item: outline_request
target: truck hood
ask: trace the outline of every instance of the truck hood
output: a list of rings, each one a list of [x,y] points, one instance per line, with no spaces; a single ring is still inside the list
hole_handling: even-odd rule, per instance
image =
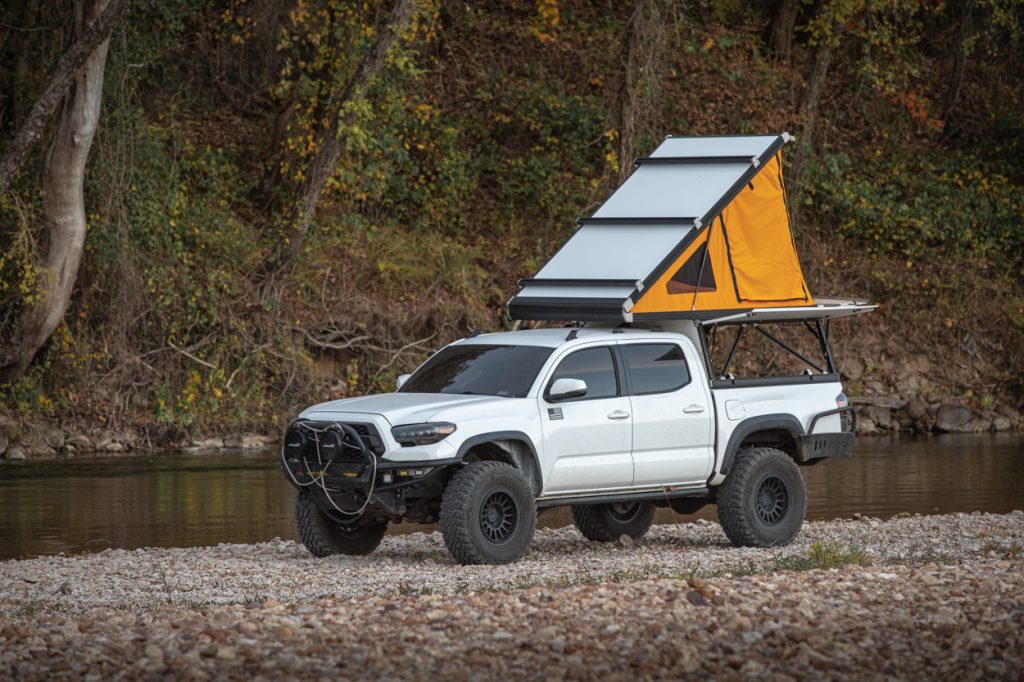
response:
[[[426,422],[441,411],[472,404],[476,406],[492,402],[499,403],[508,401],[508,398],[488,396],[445,394],[407,393],[390,393],[337,400],[314,405],[303,412],[299,417],[312,419],[325,418],[332,413],[363,413],[383,416],[392,426]]]

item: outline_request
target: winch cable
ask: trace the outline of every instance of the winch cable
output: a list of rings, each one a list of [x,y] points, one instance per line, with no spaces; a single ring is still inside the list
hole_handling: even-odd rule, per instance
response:
[[[295,425],[313,433],[316,446],[317,458],[320,469],[319,474],[315,475],[310,471],[308,462],[303,458],[303,463],[310,481],[304,484],[299,483],[287,465],[282,447],[282,463],[289,477],[297,486],[306,487],[316,484],[322,489],[326,498],[333,508],[340,513],[347,516],[359,516],[365,511],[372,499],[376,481],[377,467],[377,459],[375,455],[370,455],[366,446],[359,435],[352,426],[335,422],[323,428],[317,428],[305,423],[300,423]],[[324,479],[325,472],[334,462],[337,456],[331,458],[325,465],[320,452],[320,434],[331,430],[337,430],[353,439],[364,459],[370,458],[372,466],[372,472],[369,489],[364,502],[360,508],[354,511],[342,509],[333,499]],[[344,437],[342,439],[342,449],[346,446]]]

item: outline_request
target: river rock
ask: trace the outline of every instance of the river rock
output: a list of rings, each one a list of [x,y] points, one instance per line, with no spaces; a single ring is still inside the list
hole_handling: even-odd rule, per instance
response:
[[[850,357],[843,362],[842,374],[844,374],[849,381],[858,381],[863,378],[865,370],[865,366],[859,359]]]
[[[996,416],[992,421],[992,429],[996,431],[1005,431],[1011,429],[1013,426],[1010,419],[1004,416]]]
[[[938,431],[943,432],[970,432],[972,428],[973,416],[970,409],[965,406],[956,404],[944,404],[940,406],[936,415],[934,428]]]
[[[10,444],[9,440],[4,433],[0,432],[0,456],[3,456],[6,452]]]
[[[1016,408],[1008,404],[1000,404],[996,406],[995,410],[998,415],[1005,417],[1011,422],[1011,425],[1015,425],[1021,422],[1021,414]]]
[[[859,416],[866,420],[870,420],[880,430],[888,430],[892,424],[891,410],[887,407],[876,405],[869,405],[859,409]]]
[[[79,450],[85,451],[93,449],[94,446],[92,441],[87,436],[79,434],[69,437],[65,443],[65,445],[73,447]]]
[[[857,425],[857,434],[870,435],[877,434],[879,431],[874,421],[869,418],[858,418]]]
[[[915,395],[909,399],[904,409],[907,415],[912,419],[921,422],[927,419],[928,415],[928,404],[922,399]]]
[[[6,451],[5,458],[11,461],[19,461],[26,460],[27,456],[23,448],[18,445],[11,447]]]
[[[212,449],[221,449],[225,447],[224,441],[220,438],[214,438],[216,437],[195,441],[193,441],[191,445],[196,448],[209,450]]]

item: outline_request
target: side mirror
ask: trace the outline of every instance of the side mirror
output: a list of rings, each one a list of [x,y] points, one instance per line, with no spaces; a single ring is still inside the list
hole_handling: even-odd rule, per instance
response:
[[[558,378],[551,386],[548,393],[548,397],[550,401],[555,402],[582,397],[587,394],[588,388],[584,380],[573,378]]]
[[[402,374],[397,377],[396,384],[396,390],[402,389],[402,387],[408,380],[412,375],[410,374]]]

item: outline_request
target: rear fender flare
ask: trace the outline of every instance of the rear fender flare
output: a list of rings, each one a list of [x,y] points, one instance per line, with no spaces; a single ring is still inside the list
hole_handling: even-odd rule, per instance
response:
[[[770,414],[752,417],[743,421],[735,428],[730,436],[718,473],[723,475],[727,475],[743,440],[750,435],[759,431],[770,430],[783,430],[789,433],[793,437],[797,447],[801,447],[799,437],[805,434],[802,424],[791,414]]]

